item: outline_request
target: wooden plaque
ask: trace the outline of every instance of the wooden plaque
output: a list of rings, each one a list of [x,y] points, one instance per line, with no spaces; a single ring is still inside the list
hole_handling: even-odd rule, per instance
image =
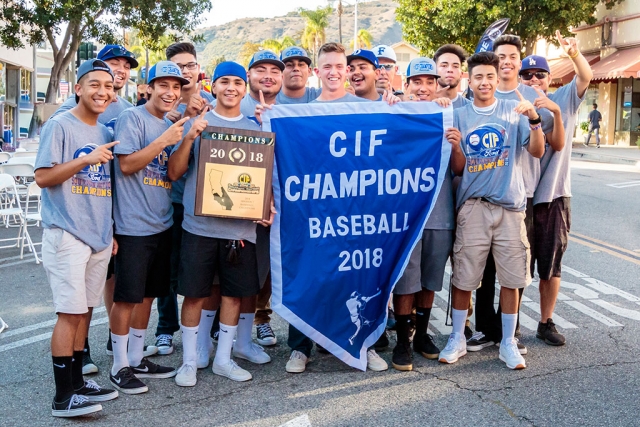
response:
[[[256,221],[270,218],[270,204],[272,193],[272,174],[273,170],[275,134],[273,133],[209,126],[201,134],[197,175],[197,187],[195,205],[195,215],[251,220]]]

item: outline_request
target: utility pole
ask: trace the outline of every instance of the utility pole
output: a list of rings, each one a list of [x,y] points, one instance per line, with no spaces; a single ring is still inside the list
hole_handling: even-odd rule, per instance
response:
[[[358,49],[358,0],[355,0],[355,8],[354,29],[354,51]]]
[[[342,0],[339,0],[337,11],[338,11],[339,23],[339,41],[341,45],[343,43],[342,36],[342,17],[343,11]]]

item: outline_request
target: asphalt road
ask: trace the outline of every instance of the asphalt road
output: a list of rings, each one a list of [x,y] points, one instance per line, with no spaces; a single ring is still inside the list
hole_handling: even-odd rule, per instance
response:
[[[48,342],[55,318],[43,268],[26,254],[22,261],[16,249],[0,249],[0,315],[11,327],[0,335],[0,426],[72,425],[89,422],[93,425],[290,426],[344,426],[507,425],[564,426],[639,425],[637,395],[640,384],[640,366],[637,355],[640,351],[640,170],[630,166],[575,161],[573,165],[572,236],[564,264],[563,285],[555,319],[567,338],[567,346],[551,348],[535,338],[538,298],[536,282],[526,290],[522,310],[523,343],[528,347],[527,370],[509,371],[499,359],[497,347],[469,354],[450,367],[416,356],[414,372],[361,372],[350,368],[330,355],[314,354],[305,374],[287,374],[284,369],[289,353],[286,343],[287,325],[275,315],[273,324],[280,343],[266,351],[273,357],[270,364],[258,367],[241,360],[239,364],[252,372],[254,379],[247,383],[238,383],[213,375],[209,369],[200,370],[196,388],[178,388],[172,380],[148,380],[150,392],[140,396],[120,396],[117,400],[105,403],[103,412],[80,421],[53,419],[50,414],[50,402],[54,391]],[[106,386],[110,359],[103,351],[107,336],[106,314],[99,309],[94,315],[91,339],[93,358],[101,370],[93,379]],[[450,328],[444,325],[447,292],[438,294],[431,324],[438,346],[443,347]],[[155,362],[176,366],[181,363],[181,350],[170,356],[156,357]],[[2,228],[0,238],[11,237],[18,230]],[[157,314],[154,310],[148,335],[153,335]],[[41,231],[32,228],[33,240],[40,241]],[[390,349],[380,354],[390,363]]]

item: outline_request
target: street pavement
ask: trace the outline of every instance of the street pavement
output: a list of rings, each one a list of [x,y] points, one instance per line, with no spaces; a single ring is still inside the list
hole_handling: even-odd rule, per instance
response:
[[[48,341],[55,321],[50,292],[42,265],[36,265],[29,253],[21,260],[16,249],[0,249],[0,315],[10,326],[0,337],[0,426],[75,425],[79,423],[100,425],[280,426],[446,426],[453,425],[540,426],[623,426],[640,424],[637,397],[640,381],[640,339],[640,167],[590,158],[576,159],[575,152],[572,167],[573,190],[571,239],[564,260],[563,284],[554,319],[567,338],[567,346],[553,348],[534,338],[539,312],[537,281],[525,291],[521,312],[522,340],[529,350],[526,370],[512,372],[499,360],[497,347],[469,354],[453,365],[443,365],[415,355],[414,371],[359,372],[330,356],[314,353],[305,373],[295,375],[284,372],[288,356],[286,323],[275,314],[272,321],[279,343],[267,350],[273,362],[257,367],[240,359],[239,364],[252,372],[254,380],[240,384],[212,374],[210,368],[199,371],[197,387],[178,388],[172,380],[148,380],[149,393],[136,396],[121,395],[117,400],[103,403],[104,411],[80,421],[55,419],[49,413],[54,390]],[[101,372],[91,378],[107,386],[110,357],[103,352],[107,338],[107,321],[103,308],[97,308],[91,330],[92,355]],[[449,277],[447,272],[444,291],[437,293],[431,327],[439,347],[444,347],[450,328],[445,321]],[[181,362],[180,337],[176,336],[177,351],[172,355],[152,358],[155,362],[177,367]],[[158,313],[154,309],[147,340],[151,344]],[[0,238],[12,237],[18,230],[2,228]],[[41,230],[30,228],[34,241],[40,241]],[[380,354],[390,365],[391,349]]]

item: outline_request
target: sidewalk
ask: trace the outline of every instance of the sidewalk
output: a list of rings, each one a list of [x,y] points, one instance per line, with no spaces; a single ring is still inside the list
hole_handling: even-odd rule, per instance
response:
[[[600,149],[591,143],[587,148],[581,143],[574,142],[572,146],[572,159],[606,163],[632,165],[640,167],[640,149],[636,146],[628,147],[602,145]]]

